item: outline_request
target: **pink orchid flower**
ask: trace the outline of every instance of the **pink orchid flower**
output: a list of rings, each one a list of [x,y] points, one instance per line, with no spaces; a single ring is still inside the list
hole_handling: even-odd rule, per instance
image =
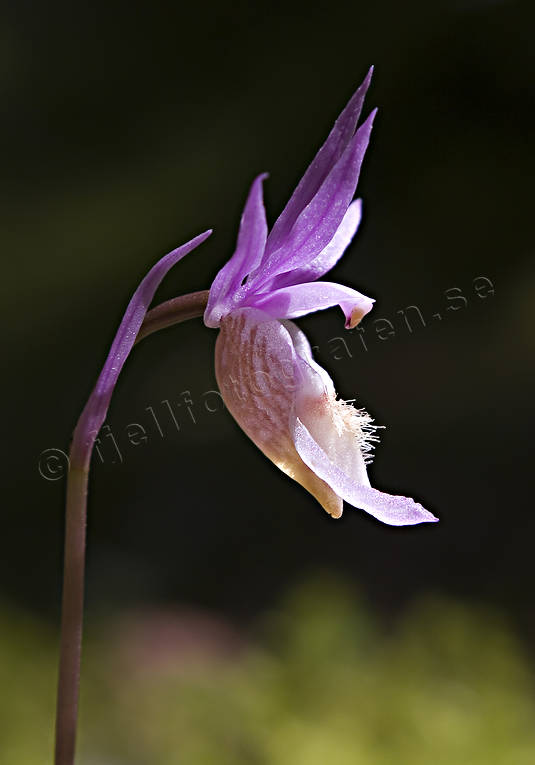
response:
[[[356,129],[373,70],[351,98],[269,234],[262,195],[263,174],[253,182],[241,220],[236,251],[213,280],[204,317],[206,326],[221,329],[216,344],[216,375],[226,406],[243,430],[280,469],[307,489],[333,518],[341,517],[343,500],[388,524],[400,526],[438,520],[413,499],[382,493],[370,486],[366,468],[374,432],[369,415],[338,399],[330,375],[315,362],[305,334],[290,320],[338,304],[344,312],[346,328],[353,328],[373,307],[373,300],[348,287],[318,279],[326,274],[339,260],[355,234],[361,218],[361,200],[352,201],[376,110]]]

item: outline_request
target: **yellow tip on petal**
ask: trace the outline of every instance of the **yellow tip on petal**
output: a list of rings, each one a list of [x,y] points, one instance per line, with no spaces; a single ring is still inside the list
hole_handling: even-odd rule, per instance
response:
[[[352,310],[350,318],[345,325],[346,329],[352,329],[357,326],[368,311],[361,309],[363,308],[356,307]]]

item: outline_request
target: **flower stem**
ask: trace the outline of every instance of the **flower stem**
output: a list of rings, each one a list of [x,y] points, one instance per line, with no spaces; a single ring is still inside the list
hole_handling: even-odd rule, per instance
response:
[[[104,368],[79,419],[73,435],[67,481],[63,588],[56,723],[55,765],[74,765],[80,678],[84,596],[88,474],[94,443],[107,412],[108,405],[120,370],[134,343],[155,331],[189,319],[202,316],[207,303],[208,291],[203,291],[183,296],[163,303],[145,314],[143,322],[129,319],[128,310],[120,327]],[[113,380],[108,371],[111,358],[113,365]],[[121,346],[120,358],[114,349],[116,344]]]
[[[61,631],[56,723],[56,742],[55,761],[56,765],[71,765],[74,761],[78,706],[83,614],[85,561],[86,517],[86,507],[88,476],[88,468],[74,467],[71,462],[68,474],[67,487],[63,590]]]
[[[138,333],[135,342],[136,344],[150,334],[156,331],[189,319],[198,317],[202,315],[207,304],[209,291],[207,290],[192,293],[172,299],[160,304],[148,312]]]

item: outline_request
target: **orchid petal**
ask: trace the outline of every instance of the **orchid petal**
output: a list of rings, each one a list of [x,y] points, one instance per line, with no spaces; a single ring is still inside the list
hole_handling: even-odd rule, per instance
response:
[[[250,300],[252,305],[275,318],[288,319],[305,315],[311,312],[328,308],[338,304],[346,316],[346,328],[350,329],[357,325],[360,321],[371,309],[374,301],[354,289],[334,283],[321,281],[295,285],[276,290],[272,292],[253,296]]]
[[[207,326],[214,328],[218,326],[222,315],[236,306],[239,297],[239,289],[245,277],[259,265],[263,256],[267,234],[267,225],[262,190],[262,183],[268,174],[261,174],[253,181],[241,219],[236,249],[233,255],[218,273],[211,287],[205,317],[205,322]]]
[[[351,203],[333,238],[312,262],[302,267],[275,276],[268,286],[269,291],[292,285],[313,281],[320,278],[333,268],[342,256],[354,237],[362,218],[362,201],[358,199]]]
[[[324,181],[316,194],[300,214],[288,235],[278,249],[265,256],[259,268],[251,274],[248,288],[256,291],[278,274],[301,267],[314,260],[333,238],[348,208],[356,189],[361,166],[368,143],[376,111],[375,109],[358,130],[347,146],[342,155]]]
[[[296,449],[302,460],[317,476],[321,478],[341,497],[350,504],[367,512],[382,522],[395,526],[412,525],[424,522],[434,522],[439,520],[411,498],[386,494],[361,483],[348,476],[344,470],[335,465],[326,452],[319,444],[300,419],[296,418],[294,428],[294,441]]]
[[[370,417],[337,399],[331,378],[314,360],[306,337],[291,321],[279,322],[256,308],[241,308],[222,319],[220,332],[216,345],[216,377],[226,405],[240,426],[256,444],[281,470],[304,486],[334,518],[341,516],[343,499],[391,525],[408,525],[437,519],[411,499],[384,494],[370,487],[365,464],[370,425]]]
[[[301,213],[315,195],[332,168],[339,159],[353,135],[361,112],[366,93],[369,87],[373,71],[372,66],[366,77],[337,119],[327,139],[318,152],[299,183],[286,206],[274,225],[269,237],[267,248],[268,253],[273,252],[281,246]]]
[[[294,412],[296,391],[293,347],[290,333],[280,322],[253,308],[237,309],[222,320],[220,332],[216,344],[216,378],[226,406],[239,425],[268,458],[286,474],[304,486],[334,518],[342,514],[342,501],[331,488],[303,463],[294,446],[291,431],[291,423],[295,416]]]
[[[333,462],[356,482],[368,486],[370,485],[366,469],[366,461],[371,450],[371,441],[377,440],[371,419],[367,413],[352,406],[337,398],[333,382],[328,373],[314,360],[311,347],[304,333],[291,321],[283,322],[292,337],[295,354],[296,386],[295,413],[304,422],[313,437]]]
[[[159,285],[168,271],[186,255],[206,240],[213,231],[208,230],[162,257],[150,270],[136,289],[126,309],[99,377],[76,426],[76,431],[85,434],[85,446],[94,440],[104,421],[118,377],[133,346],[150,304]]]
[[[309,394],[321,395],[325,393],[336,396],[334,384],[328,372],[315,361],[311,346],[305,334],[294,322],[287,320],[282,320],[281,322],[290,335],[292,342],[296,361],[295,370],[298,375],[298,379],[302,387],[302,395]],[[302,367],[303,362],[312,370],[312,374],[307,374],[307,370]]]

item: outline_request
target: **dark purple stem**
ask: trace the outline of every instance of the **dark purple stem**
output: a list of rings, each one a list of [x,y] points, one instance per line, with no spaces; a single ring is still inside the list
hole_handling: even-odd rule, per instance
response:
[[[83,616],[85,561],[86,510],[88,470],[72,468],[72,462],[68,472],[66,508],[63,593],[57,704],[56,715],[56,740],[55,761],[56,765],[72,765],[74,760],[78,705]]]
[[[56,725],[55,765],[74,765],[80,677],[83,616],[88,478],[92,452],[96,438],[105,418],[114,388],[121,370],[135,342],[158,329],[192,318],[202,316],[207,302],[207,292],[193,293],[165,303],[147,314],[147,310],[162,279],[174,264],[208,237],[211,232],[205,232],[160,260],[145,277],[132,297],[116,335],[101,373],[75,428],[70,451],[70,460],[67,482],[64,567]]]
[[[208,301],[209,290],[192,293],[172,299],[160,304],[148,312],[135,340],[136,345],[141,340],[154,332],[184,321],[192,318],[196,318],[203,315],[205,309]]]

